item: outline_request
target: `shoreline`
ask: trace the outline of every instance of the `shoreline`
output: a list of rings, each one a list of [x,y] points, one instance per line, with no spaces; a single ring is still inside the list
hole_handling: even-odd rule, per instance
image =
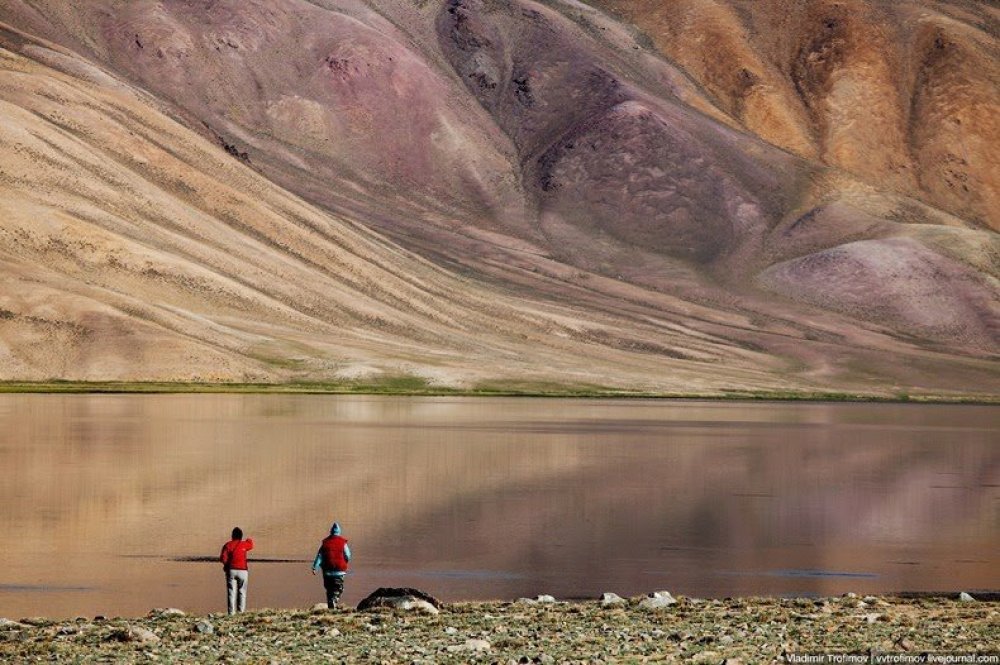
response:
[[[222,614],[190,615],[175,609],[152,610],[146,617],[57,620],[32,618],[16,621],[0,619],[0,661],[65,660],[76,662],[234,662],[311,663],[315,662],[466,663],[644,662],[649,661],[701,663],[772,662],[796,653],[860,653],[995,652],[1000,628],[1000,607],[995,600],[959,600],[952,598],[846,594],[838,597],[693,599],[680,596],[659,608],[647,603],[651,596],[601,601],[549,602],[523,599],[512,602],[459,602],[428,608],[360,610],[350,609],[256,609],[231,617]]]
[[[847,598],[877,598],[881,600],[944,602],[958,602],[962,593],[971,594],[979,603],[996,604],[998,615],[998,637],[1000,637],[1000,589],[973,589],[966,591],[923,591],[919,590],[864,593],[848,592],[838,596],[807,595],[745,595],[718,597],[677,595],[676,600],[697,603],[759,602],[766,603],[835,601]],[[524,604],[533,604],[534,599],[524,597],[515,599],[475,599],[439,600],[441,607],[498,606]],[[21,620],[44,621],[49,623],[72,622],[86,618],[85,614],[65,615],[21,615]],[[142,614],[97,613],[93,615],[108,621],[140,621],[148,619],[155,609]],[[584,606],[600,601],[591,596],[572,595],[555,598],[554,603],[561,606]],[[299,606],[252,607],[246,613],[284,613],[305,611]],[[222,610],[203,612],[183,610],[191,617],[224,616]],[[0,633],[4,628],[4,621],[12,621],[17,613],[0,614]],[[637,603],[648,596],[641,595],[624,598],[627,603]],[[355,611],[355,604],[343,603],[337,611]],[[320,603],[306,610],[317,611]],[[256,560],[255,565],[268,562]],[[217,563],[213,557],[210,562]],[[302,560],[294,563],[309,562]]]
[[[399,396],[422,397],[505,397],[583,399],[636,399],[690,401],[845,403],[976,405],[991,406],[1000,405],[1000,395],[987,394],[889,393],[861,393],[816,391],[722,390],[715,392],[664,392],[618,389],[596,386],[578,386],[557,384],[513,383],[484,384],[469,388],[435,386],[415,377],[392,377],[387,379],[367,381],[265,383],[129,381],[0,381],[0,394],[241,394]]]

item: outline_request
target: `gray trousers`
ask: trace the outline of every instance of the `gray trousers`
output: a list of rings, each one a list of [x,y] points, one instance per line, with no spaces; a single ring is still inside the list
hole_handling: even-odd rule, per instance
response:
[[[248,580],[248,570],[228,570],[226,573],[228,596],[227,594],[227,608],[228,614],[233,615],[236,611],[245,612]]]

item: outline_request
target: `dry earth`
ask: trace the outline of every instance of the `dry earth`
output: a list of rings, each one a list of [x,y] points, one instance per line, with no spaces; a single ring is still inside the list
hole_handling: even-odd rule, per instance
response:
[[[292,381],[410,374],[444,385],[473,386],[484,381],[543,381],[666,391],[710,392],[728,388],[959,393],[1000,393],[1000,286],[998,12],[982,2],[819,2],[787,7],[777,2],[650,1],[326,0],[114,1],[7,0],[0,9],[0,373],[3,379]]]
[[[140,620],[108,619],[61,621],[37,619],[0,623],[0,656],[23,662],[235,662],[305,663],[352,662],[411,663],[546,663],[685,662],[710,664],[780,662],[785,654],[818,651],[864,653],[982,652],[995,650],[1000,617],[995,603],[845,597],[821,599],[773,599],[679,600],[679,604],[660,610],[642,609],[636,602],[605,608],[595,602],[566,604],[484,603],[451,605],[434,616],[346,611],[262,611],[229,618],[221,615],[199,617],[160,611]]]

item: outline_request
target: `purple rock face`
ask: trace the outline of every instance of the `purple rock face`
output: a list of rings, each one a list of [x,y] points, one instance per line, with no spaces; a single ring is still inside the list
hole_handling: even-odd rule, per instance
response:
[[[998,313],[996,291],[972,270],[931,250],[909,237],[851,242],[775,265],[762,273],[760,280],[765,286],[790,298],[841,311],[853,317],[886,324],[897,330],[916,336],[940,341],[961,340],[963,344],[989,350],[994,344]]]

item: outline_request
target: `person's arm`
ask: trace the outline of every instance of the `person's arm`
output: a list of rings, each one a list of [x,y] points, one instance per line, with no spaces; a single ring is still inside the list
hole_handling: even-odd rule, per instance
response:
[[[317,553],[312,566],[312,572],[315,576],[317,570],[321,567],[322,561],[322,548],[320,548]]]
[[[351,556],[351,551],[349,545],[345,544],[344,547],[344,557],[347,562],[351,561],[352,555]]]
[[[229,563],[230,556],[229,555],[229,551],[227,547],[228,543],[224,545],[221,550],[219,559],[221,563],[222,563],[224,567],[228,567]]]
[[[254,546],[254,543],[252,538],[248,538],[244,541],[245,543],[245,547],[246,551],[248,551],[253,550]]]

